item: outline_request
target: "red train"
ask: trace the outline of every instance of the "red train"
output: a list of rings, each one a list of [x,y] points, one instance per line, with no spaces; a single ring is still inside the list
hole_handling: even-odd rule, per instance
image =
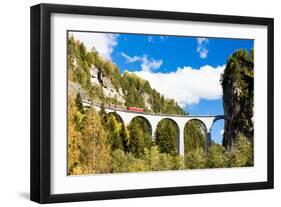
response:
[[[144,112],[144,109],[135,107],[127,107],[128,112],[129,111],[140,112]]]

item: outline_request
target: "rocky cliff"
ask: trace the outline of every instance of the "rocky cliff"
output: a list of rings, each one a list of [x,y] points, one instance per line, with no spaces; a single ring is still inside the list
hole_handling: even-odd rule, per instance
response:
[[[110,98],[115,99],[122,105],[126,104],[125,103],[124,93],[123,92],[121,87],[117,89],[114,86],[111,82],[110,78],[104,75],[104,73],[94,65],[92,65],[90,69],[91,79],[91,84],[93,85],[100,86],[104,95],[105,96]]]
[[[239,50],[229,57],[226,68],[222,76],[221,81],[222,86],[223,90],[223,100],[224,112],[229,118],[225,122],[225,131],[223,139],[223,145],[228,149],[232,148],[234,141],[238,135],[240,133],[244,134],[249,140],[253,141],[254,130],[253,123],[253,117],[254,95],[253,91],[254,85],[254,69],[253,54],[253,50],[249,53],[244,50]]]

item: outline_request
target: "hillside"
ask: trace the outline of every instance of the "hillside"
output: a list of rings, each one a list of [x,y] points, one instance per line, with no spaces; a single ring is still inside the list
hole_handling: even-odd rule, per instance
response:
[[[147,112],[170,114],[186,114],[180,107],[175,100],[166,98],[157,91],[151,87],[148,81],[144,80],[132,73],[125,72],[121,75],[119,68],[109,60],[104,60],[95,50],[87,51],[84,45],[72,37],[68,38],[68,70],[69,92],[80,93],[83,98],[100,102],[102,102],[106,105],[113,105],[121,107],[138,107],[142,108]]]

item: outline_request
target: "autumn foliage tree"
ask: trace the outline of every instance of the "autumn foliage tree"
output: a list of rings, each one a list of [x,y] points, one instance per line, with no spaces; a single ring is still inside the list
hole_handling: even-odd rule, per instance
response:
[[[81,153],[80,149],[82,146],[82,139],[81,132],[78,130],[79,128],[76,121],[77,112],[77,108],[76,106],[74,97],[70,96],[68,96],[68,174],[81,174],[82,172],[81,168],[82,166],[80,161]]]
[[[107,135],[102,125],[101,126],[101,121],[99,116],[97,112],[92,109],[88,109],[85,114],[85,126],[82,131],[82,138],[83,146],[81,150],[83,166],[84,166],[84,170],[86,174],[91,173],[103,173],[110,172],[110,165],[111,161],[110,150],[110,146],[107,140]]]
[[[76,103],[74,99],[69,95],[68,106],[69,106],[68,111],[68,174],[74,174],[72,175],[81,174],[104,173],[111,171],[111,165],[110,146],[107,140],[107,134],[103,128],[100,117],[99,117],[98,113],[91,109],[87,109],[82,119],[82,121],[76,117],[81,113],[77,109]],[[83,123],[83,128],[79,127]]]
[[[109,143],[111,146],[111,150],[119,149],[124,150],[124,146],[123,145],[125,142],[125,138],[123,135],[123,123],[117,119],[115,115],[112,113],[110,113],[110,114],[106,116],[105,127],[108,132],[108,139]]]

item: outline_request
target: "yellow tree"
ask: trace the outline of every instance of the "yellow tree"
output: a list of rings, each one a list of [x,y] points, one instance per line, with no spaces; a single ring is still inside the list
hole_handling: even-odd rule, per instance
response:
[[[122,122],[119,122],[116,117],[112,114],[109,114],[107,117],[107,119],[105,125],[108,132],[108,140],[111,146],[111,150],[120,149],[124,150],[123,149],[123,144],[126,141],[122,140]]]
[[[83,174],[100,173],[106,173],[111,171],[111,166],[110,146],[107,141],[107,135],[101,123],[101,119],[97,112],[92,109],[88,109],[85,114],[85,118],[84,127],[82,130],[82,139],[81,160],[83,164]]]
[[[81,134],[79,130],[77,130],[76,117],[78,111],[76,106],[74,97],[70,96],[68,98],[68,173],[69,175],[76,174],[81,174],[82,172],[80,166],[80,148],[82,143]]]

